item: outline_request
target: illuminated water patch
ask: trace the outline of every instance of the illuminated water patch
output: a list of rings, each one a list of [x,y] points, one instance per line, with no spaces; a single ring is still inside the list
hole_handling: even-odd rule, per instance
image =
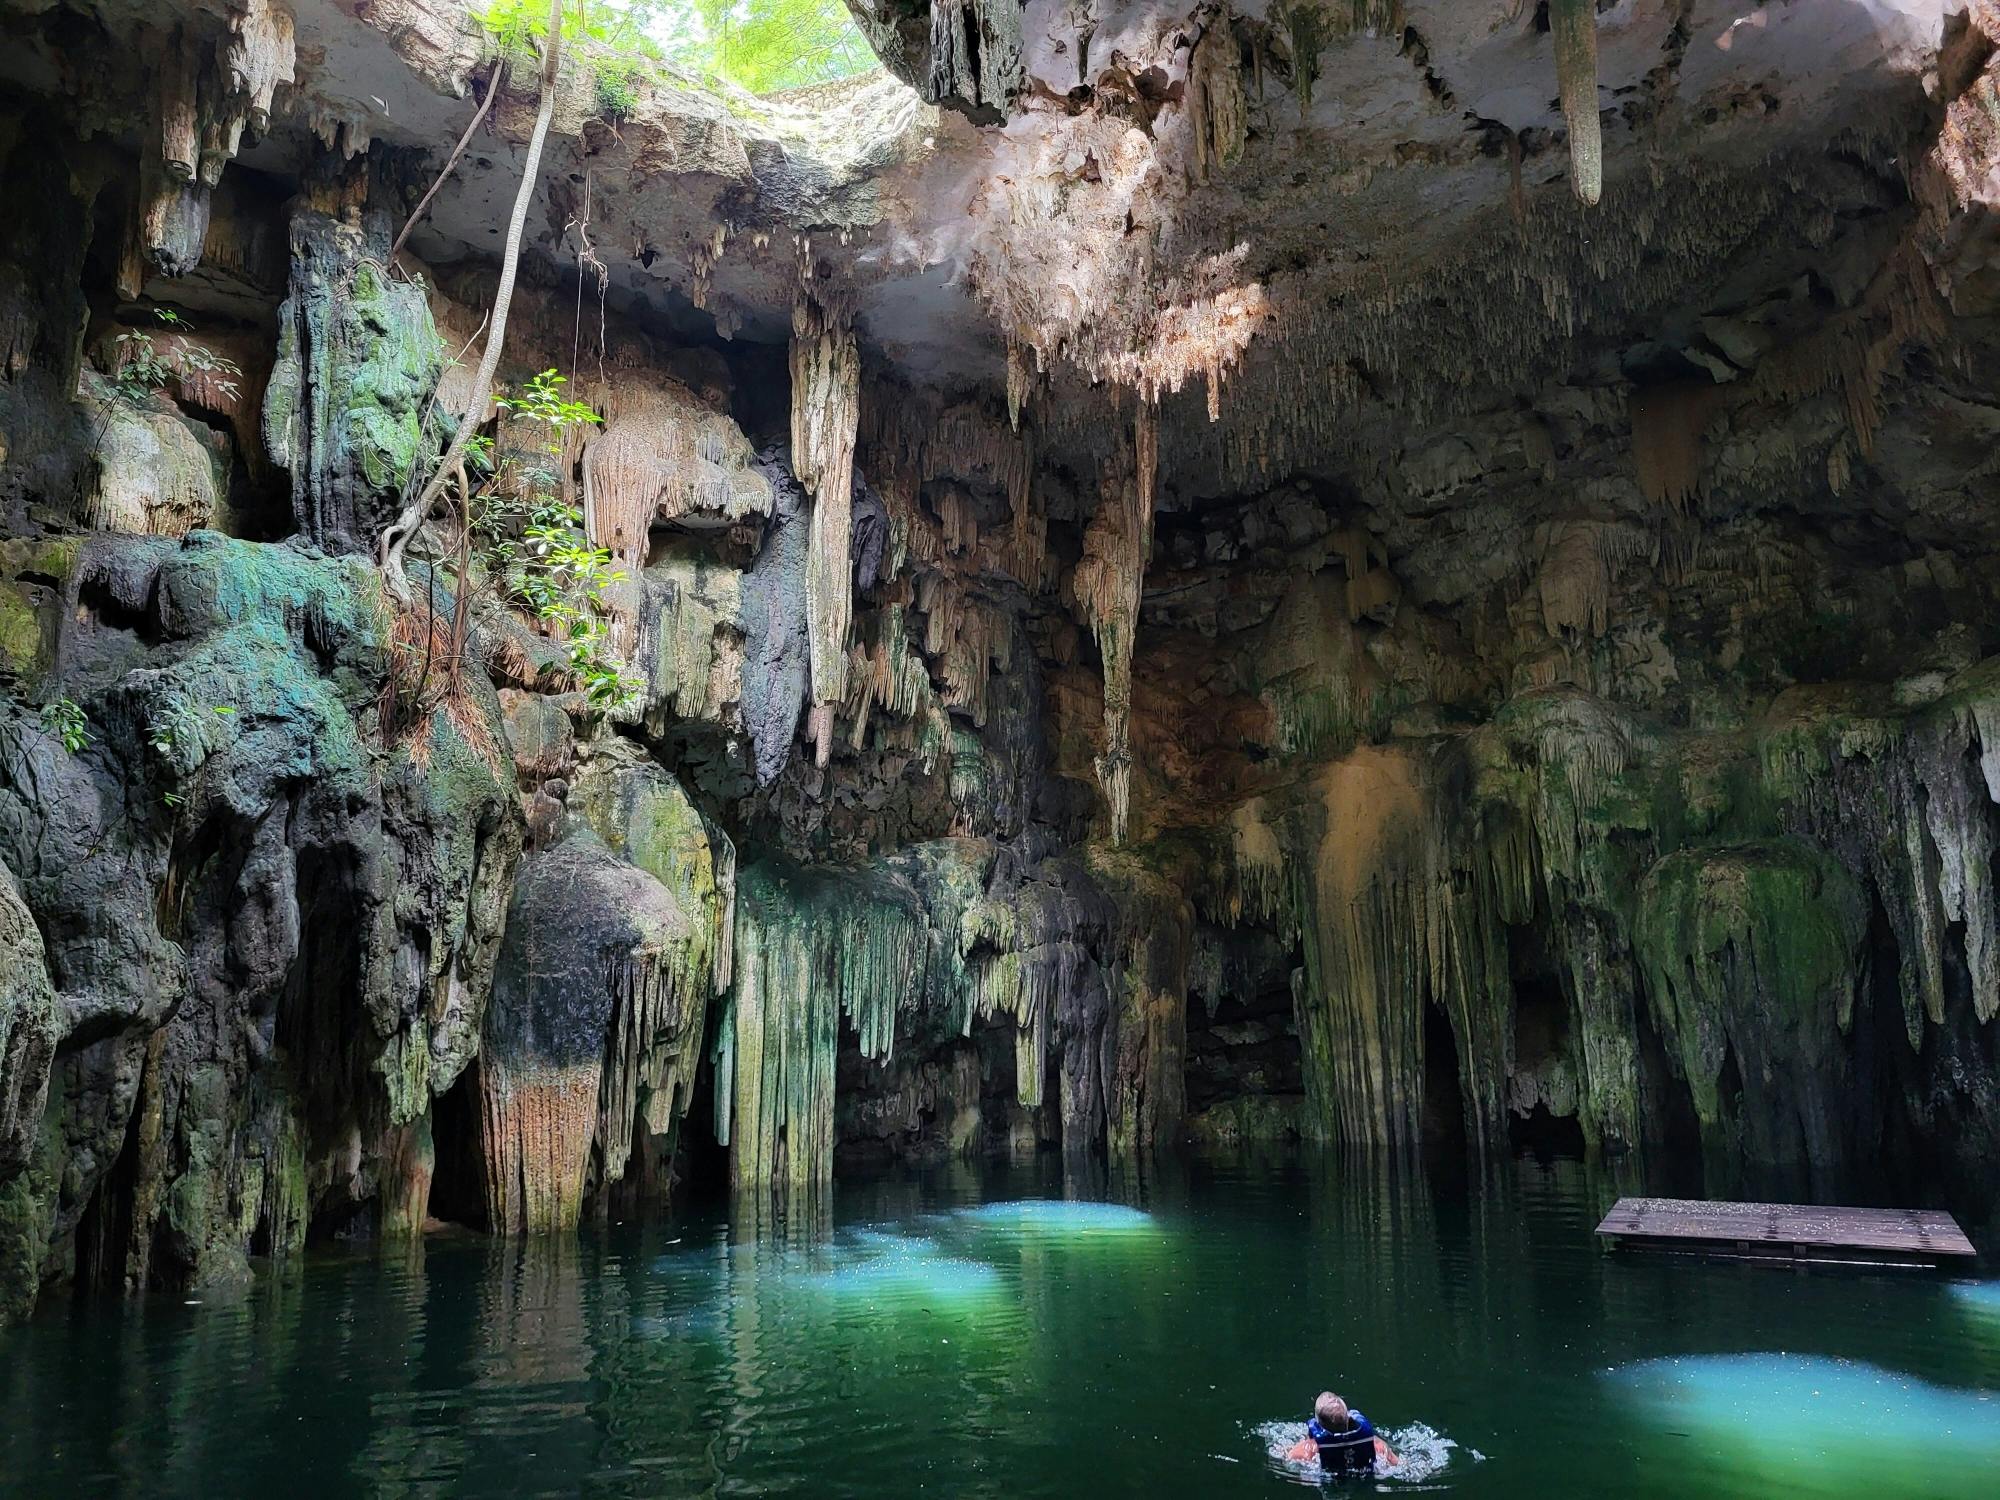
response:
[[[880,1231],[853,1231],[809,1256],[783,1262],[779,1270],[788,1284],[828,1297],[879,1303],[919,1303],[927,1307],[982,1302],[1005,1294],[1006,1285],[998,1270],[983,1261],[948,1253],[931,1239]]]
[[[1382,1430],[1381,1435],[1402,1462],[1394,1466],[1377,1465],[1376,1478],[1406,1483],[1423,1483],[1439,1476],[1451,1465],[1455,1452],[1478,1462],[1484,1457],[1476,1450],[1467,1450],[1427,1424],[1418,1422],[1396,1430]],[[1271,1421],[1254,1426],[1250,1433],[1261,1445],[1273,1473],[1293,1481],[1318,1487],[1327,1477],[1316,1459],[1304,1463],[1287,1458],[1289,1451],[1306,1433],[1306,1423],[1299,1421]]]
[[[987,1203],[958,1210],[955,1217],[978,1226],[1046,1238],[1076,1239],[1157,1232],[1160,1224],[1148,1213],[1123,1205],[1101,1202],[1031,1199]]]
[[[1710,1472],[1733,1471],[1795,1494],[1852,1494],[1857,1474],[1874,1474],[1876,1494],[1983,1495],[2000,1469],[2000,1392],[1950,1389],[1863,1362],[1771,1353],[1657,1359],[1615,1369],[1606,1376],[1673,1451],[1673,1461]]]
[[[1974,1311],[1989,1317],[2000,1319],[2000,1280],[1975,1283],[1962,1283],[1953,1285],[1952,1292],[1957,1299]]]

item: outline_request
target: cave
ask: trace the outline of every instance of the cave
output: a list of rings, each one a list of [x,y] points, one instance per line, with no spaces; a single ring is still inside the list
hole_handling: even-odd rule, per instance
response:
[[[857,1489],[917,1486],[909,1414],[970,1394],[973,1465],[1022,1493],[1073,1493],[1109,1404],[1257,1479],[1316,1473],[1246,1391],[1347,1382],[1415,1480],[1470,1487],[1472,1437],[1503,1418],[1460,1388],[1406,1413],[1437,1349],[1485,1393],[1570,1378],[1550,1349],[1735,1350],[1764,1305],[1585,1253],[1607,1193],[1949,1211],[1993,1254],[2000,1204],[2000,522],[1990,502],[2000,374],[2000,10],[1990,3],[1259,0],[405,0],[13,0],[0,9],[0,597],[0,1358],[20,1419],[0,1426],[0,1495],[146,1489],[124,1432],[169,1432],[164,1489],[284,1480],[290,1418],[326,1417],[331,1485],[511,1489],[798,1490],[772,1429],[852,1433]],[[1618,1413],[1563,1437],[1574,1486],[1624,1493],[1660,1389],[1816,1390],[1817,1365],[1648,1364],[1635,1352]],[[1860,1357],[1826,1302],[1803,1283],[1768,1301],[1784,1359]],[[1265,1345],[1271,1304],[1353,1359],[1339,1374]],[[78,1381],[130,1329],[174,1375]],[[1203,1483],[1161,1442],[1129,1476],[1155,1493]],[[1632,1306],[1686,1313],[1684,1349],[1620,1321]],[[1935,1401],[1981,1377],[1941,1340]],[[242,1398],[250,1346],[269,1351],[268,1401]],[[1940,1492],[1999,1453],[1940,1454]],[[225,1305],[255,1338],[200,1336]],[[1691,1492],[1757,1492],[1702,1470]]]
[[[1420,1139],[1426,1152],[1444,1161],[1461,1160],[1469,1146],[1463,1084],[1463,1066],[1450,1022],[1439,1007],[1429,1005],[1423,1013],[1423,1103]]]

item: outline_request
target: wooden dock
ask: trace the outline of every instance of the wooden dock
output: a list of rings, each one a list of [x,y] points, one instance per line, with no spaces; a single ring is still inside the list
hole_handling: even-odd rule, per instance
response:
[[[1719,1258],[1755,1260],[1786,1264],[1806,1263],[1929,1268],[1969,1264],[1976,1251],[1950,1213],[1937,1210],[1882,1209],[1622,1197],[1598,1225],[1597,1233],[1615,1247]]]

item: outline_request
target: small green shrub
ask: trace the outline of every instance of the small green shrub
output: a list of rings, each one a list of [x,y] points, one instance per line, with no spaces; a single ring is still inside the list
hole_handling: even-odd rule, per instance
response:
[[[80,706],[73,700],[64,697],[52,700],[43,706],[40,716],[41,725],[45,732],[59,739],[68,753],[73,755],[81,752],[91,739],[87,731],[87,720]]]
[[[470,507],[488,569],[501,578],[508,602],[529,612],[567,644],[570,671],[592,707],[607,711],[623,705],[638,689],[611,649],[610,626],[604,614],[604,590],[625,578],[614,566],[610,551],[590,545],[580,511],[560,500],[554,463],[564,451],[566,429],[600,421],[594,409],[565,395],[566,378],[552,368],[534,376],[519,392],[494,398],[500,409],[548,428],[547,463],[526,463],[506,457],[496,462],[490,442],[483,448],[480,461],[489,474],[502,466],[524,495],[502,495],[492,483],[483,487]]]
[[[162,324],[177,331],[170,344],[162,350],[150,332],[135,330],[118,335],[114,343],[124,352],[114,384],[122,395],[140,402],[175,378],[193,374],[214,375],[213,388],[232,401],[239,395],[241,370],[236,362],[185,336],[193,325],[171,308],[154,308],[154,315]]]
[[[622,120],[630,117],[638,105],[641,73],[638,67],[607,62],[598,65],[594,79],[597,107],[600,114],[610,120]]]

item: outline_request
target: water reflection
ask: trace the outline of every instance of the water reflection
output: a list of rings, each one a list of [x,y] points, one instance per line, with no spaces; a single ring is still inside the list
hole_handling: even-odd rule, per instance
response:
[[[1180,1157],[1125,1170],[1046,1163],[1000,1175],[968,1167],[741,1201],[661,1225],[621,1227],[571,1243],[441,1236],[402,1251],[315,1255],[303,1276],[225,1298],[60,1308],[0,1338],[0,1494],[259,1494],[296,1490],[307,1454],[314,1488],[354,1494],[879,1495],[938,1489],[966,1496],[1269,1494],[1269,1442],[1302,1423],[1318,1389],[1337,1388],[1422,1459],[1398,1478],[1484,1497],[1591,1494],[1754,1497],[1824,1483],[1828,1494],[1986,1495],[1996,1454],[1980,1426],[2000,1382],[2000,1296],[1994,1288],[1624,1259],[1599,1252],[1591,1230],[1620,1184],[1575,1163],[1513,1163],[1473,1177],[1406,1163],[1305,1155],[1268,1162]],[[1904,1406],[1877,1410],[1846,1384],[1834,1398],[1921,1455],[1925,1486],[1883,1491],[1876,1471],[1793,1460],[1824,1419],[1755,1362],[1779,1349],[1895,1382]]]

